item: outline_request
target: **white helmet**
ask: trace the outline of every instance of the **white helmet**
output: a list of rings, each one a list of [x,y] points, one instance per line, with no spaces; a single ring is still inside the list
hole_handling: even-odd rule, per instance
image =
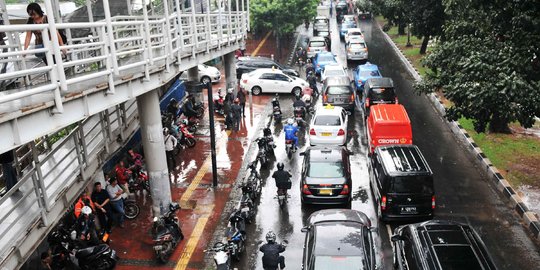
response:
[[[228,88],[227,92],[229,93],[233,93],[234,88],[233,90],[233,88]]]
[[[288,124],[290,125],[294,124],[294,120],[291,118],[290,117],[287,121]]]
[[[82,207],[81,213],[84,215],[88,215],[92,213],[92,209],[88,206],[83,206],[85,207]]]

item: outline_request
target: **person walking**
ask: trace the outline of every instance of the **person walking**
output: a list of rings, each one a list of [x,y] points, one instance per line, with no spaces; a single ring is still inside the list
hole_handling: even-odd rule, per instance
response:
[[[129,188],[128,184],[129,178],[129,171],[125,166],[124,162],[120,161],[116,168],[115,167],[116,178],[118,181],[119,186],[123,189],[124,193],[128,195],[129,197]]]
[[[240,122],[241,118],[242,110],[239,104],[240,102],[238,98],[237,97],[234,101],[234,103],[231,107],[232,116],[233,124],[233,130],[237,132],[239,131],[240,127]]]
[[[102,188],[101,182],[96,182],[94,185],[94,189],[92,193],[91,198],[94,203],[95,211],[99,221],[100,229],[110,234],[111,230],[111,223],[113,218],[112,215],[112,209],[110,204],[110,200],[108,192]]]
[[[118,226],[122,228],[124,228],[124,214],[125,216],[123,200],[122,196],[123,192],[123,191],[118,184],[116,178],[111,178],[110,183],[106,188],[107,191],[110,199],[111,208],[116,212],[116,221]]]
[[[169,172],[173,170],[176,166],[176,162],[174,152],[175,147],[176,149],[177,143],[178,143],[176,138],[172,135],[168,128],[164,128],[163,131],[166,155],[168,168],[169,168]]]
[[[15,157],[14,150],[10,150],[0,155],[0,163],[2,167],[3,173],[4,183],[6,191],[7,192],[17,184],[17,178],[16,171],[13,165],[15,160]]]
[[[245,110],[246,98],[246,94],[244,89],[240,88],[238,92],[236,97],[239,101],[239,102],[241,109],[242,116],[245,117]]]

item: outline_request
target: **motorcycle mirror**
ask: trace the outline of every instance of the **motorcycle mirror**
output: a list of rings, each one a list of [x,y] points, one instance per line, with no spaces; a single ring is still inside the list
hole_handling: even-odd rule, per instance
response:
[[[302,152],[298,154],[301,156],[305,156],[305,152]]]
[[[403,239],[405,238],[399,235],[394,235],[391,237],[391,241],[394,242],[396,242],[401,240],[405,240]]]
[[[303,227],[301,230],[301,232],[305,233],[309,232],[309,227]]]

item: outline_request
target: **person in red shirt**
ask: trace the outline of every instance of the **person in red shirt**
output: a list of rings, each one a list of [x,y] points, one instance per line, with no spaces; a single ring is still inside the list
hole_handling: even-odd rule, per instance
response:
[[[118,180],[118,184],[123,190],[125,194],[129,195],[129,189],[128,185],[129,175],[129,171],[125,166],[123,161],[120,161],[116,168],[115,167],[116,179]]]

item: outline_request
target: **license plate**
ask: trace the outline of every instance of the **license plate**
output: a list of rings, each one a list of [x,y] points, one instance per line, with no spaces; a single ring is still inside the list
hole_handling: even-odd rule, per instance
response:
[[[320,189],[319,192],[320,195],[332,195],[332,189]]]
[[[413,206],[409,206],[411,207],[401,207],[401,212],[404,213],[417,213],[417,208]]]
[[[333,134],[330,132],[321,132],[321,136],[330,136]]]

